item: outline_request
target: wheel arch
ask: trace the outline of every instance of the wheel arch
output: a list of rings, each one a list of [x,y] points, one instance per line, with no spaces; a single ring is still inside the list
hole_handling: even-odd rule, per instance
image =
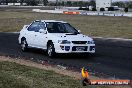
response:
[[[21,39],[22,42],[22,40],[26,40],[25,36],[24,38],[23,36]]]
[[[48,40],[47,44],[47,52],[48,54],[48,50],[49,46],[48,45],[52,45],[52,55],[50,57],[56,56],[54,55],[56,54],[54,44],[52,40]]]
[[[25,40],[27,44],[26,44],[28,47],[28,44],[25,37],[22,37],[21,40],[20,44],[23,40]]]
[[[52,40],[48,40],[47,45],[47,49],[48,47],[48,45],[51,43],[53,43]]]
[[[47,44],[47,48],[48,50],[48,46],[51,42],[53,44],[54,48],[55,51],[55,47],[54,44],[52,40],[48,40]]]

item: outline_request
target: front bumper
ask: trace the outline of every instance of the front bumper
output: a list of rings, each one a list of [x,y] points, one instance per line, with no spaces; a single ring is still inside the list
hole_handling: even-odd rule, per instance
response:
[[[56,43],[57,44],[54,44],[56,54],[57,53],[95,53],[95,44],[60,44]],[[85,49],[83,50],[77,50],[77,47],[82,47]]]

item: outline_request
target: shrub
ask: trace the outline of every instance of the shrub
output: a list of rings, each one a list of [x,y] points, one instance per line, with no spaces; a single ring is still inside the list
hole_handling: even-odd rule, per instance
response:
[[[92,8],[92,11],[97,11],[96,8]]]
[[[125,7],[124,10],[126,12],[128,12],[128,7]]]

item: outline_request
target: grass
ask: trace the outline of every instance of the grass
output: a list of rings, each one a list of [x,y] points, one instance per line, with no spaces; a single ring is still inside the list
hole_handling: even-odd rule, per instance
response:
[[[52,71],[48,71],[42,70],[36,68],[24,66],[25,65],[21,65],[14,63],[4,62],[0,62],[0,68],[1,66],[0,71],[1,69],[0,76],[0,88],[79,88],[79,81],[74,80],[71,78],[63,75],[57,74],[56,73]]]
[[[90,16],[72,15],[55,14],[41,13],[30,12],[14,11],[0,11],[0,31],[3,32],[9,32],[20,31],[24,24],[28,24],[37,19],[49,19],[62,20],[66,21],[70,23],[76,28],[82,31],[82,33],[83,33],[90,36],[101,37],[113,37],[128,38],[132,38],[132,18],[124,17],[115,17],[97,16]]]
[[[84,88],[80,85],[80,81],[78,80],[74,80],[73,78],[66,76],[58,74],[52,71],[49,71],[36,68],[32,67],[24,66],[25,65],[20,65],[16,63],[12,62],[2,61],[4,62],[0,62],[0,88]],[[108,88],[108,85],[107,87],[103,86],[89,86],[86,88]]]

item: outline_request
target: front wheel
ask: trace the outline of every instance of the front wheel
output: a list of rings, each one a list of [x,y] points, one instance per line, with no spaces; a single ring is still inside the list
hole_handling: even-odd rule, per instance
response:
[[[48,45],[47,52],[48,56],[51,57],[55,56],[55,49],[53,43],[51,43]]]
[[[27,51],[27,43],[25,39],[21,41],[21,50],[23,51]]]

